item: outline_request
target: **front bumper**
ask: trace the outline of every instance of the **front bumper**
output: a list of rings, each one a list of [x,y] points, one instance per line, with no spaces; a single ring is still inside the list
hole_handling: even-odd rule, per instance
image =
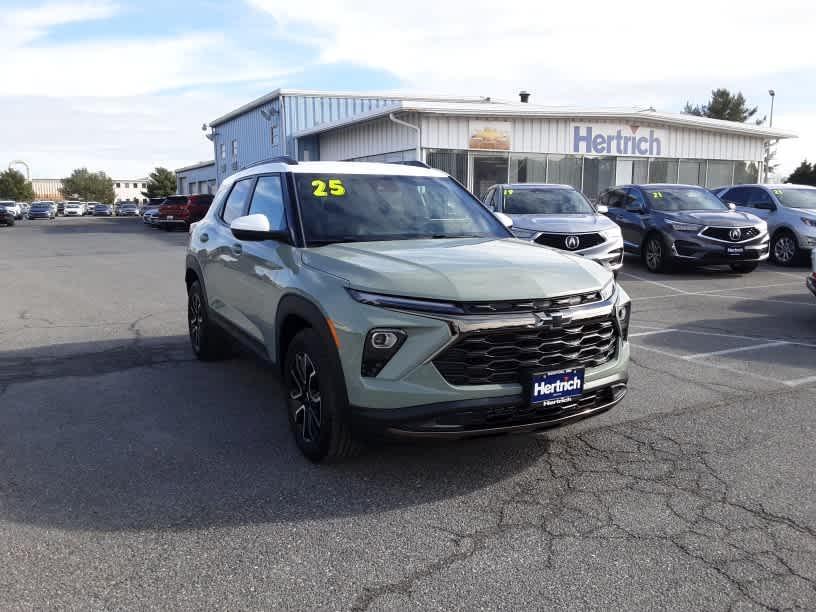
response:
[[[816,271],[812,275],[807,277],[806,284],[809,290],[816,296]]]
[[[623,267],[624,247],[622,237],[607,239],[602,243],[592,247],[578,250],[558,249],[571,254],[583,256],[594,261],[603,267],[611,271],[617,271]],[[529,238],[522,238],[536,243],[538,238],[547,232],[540,232]],[[549,248],[556,248],[554,245]]]
[[[4,223],[7,224],[12,223],[15,221],[15,217],[13,213],[0,213],[0,223]]]
[[[768,259],[770,242],[767,233],[748,242],[731,243],[704,238],[692,233],[672,231],[666,237],[670,245],[671,255],[675,260],[706,265],[723,265],[735,263],[760,262]]]
[[[28,218],[31,219],[50,219],[52,215],[48,213],[41,213],[37,212],[39,213],[29,213]]]
[[[518,396],[507,396],[458,401],[388,410],[369,409],[352,407],[352,425],[355,431],[363,434],[413,438],[458,439],[504,433],[526,432],[563,426],[604,412],[612,408],[623,399],[627,391],[627,376],[623,374],[614,377],[614,382],[608,382],[585,393],[574,402],[551,410],[543,410],[527,404],[523,398]]]

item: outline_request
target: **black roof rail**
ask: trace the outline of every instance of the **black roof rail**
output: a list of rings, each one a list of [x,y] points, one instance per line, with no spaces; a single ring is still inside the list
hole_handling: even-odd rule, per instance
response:
[[[431,168],[427,163],[417,160],[409,160],[405,161],[396,161],[388,162],[386,163],[394,164],[410,166],[418,167],[422,168],[431,169]]]
[[[254,162],[244,167],[243,169],[246,169],[265,164],[270,163],[284,163],[288,165],[298,165],[298,161],[293,158],[289,156],[278,156],[266,159]]]

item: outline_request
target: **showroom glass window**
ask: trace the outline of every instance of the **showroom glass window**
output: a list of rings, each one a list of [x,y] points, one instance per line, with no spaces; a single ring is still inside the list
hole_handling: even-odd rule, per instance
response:
[[[547,182],[547,156],[542,154],[538,155],[529,154],[531,155],[510,155],[509,183],[543,183]]]
[[[613,157],[587,157],[584,159],[583,176],[583,192],[586,197],[592,200],[596,199],[601,192],[615,184],[616,172],[616,159]]]
[[[456,178],[459,182],[465,185],[467,184],[468,164],[468,156],[467,151],[438,149],[426,151],[426,163],[433,168],[441,170]]]
[[[734,162],[730,161],[712,160],[708,160],[708,171],[706,183],[706,187],[714,188],[721,186],[725,186],[733,184],[734,166]]]
[[[650,159],[649,176],[648,182],[653,183],[665,183],[672,184],[677,183],[678,167],[678,159],[656,158]]]
[[[579,156],[563,155],[548,155],[547,178],[546,182],[569,185],[581,191],[582,183],[582,158]]]
[[[759,169],[759,165],[755,162],[735,162],[734,167],[734,175],[733,184],[739,184],[754,183],[758,181]]]
[[[680,160],[679,165],[679,170],[678,183],[683,184],[689,184],[701,186],[705,186],[705,162],[694,160]]]

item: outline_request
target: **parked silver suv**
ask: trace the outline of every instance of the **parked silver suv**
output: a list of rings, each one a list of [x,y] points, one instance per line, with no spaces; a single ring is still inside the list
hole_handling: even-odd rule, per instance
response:
[[[623,241],[621,231],[617,224],[603,215],[607,210],[606,206],[596,208],[578,191],[568,185],[523,183],[494,185],[485,195],[484,204],[494,212],[506,214],[512,219],[512,231],[516,236],[542,245],[572,252],[595,261],[616,274],[623,264]]]
[[[189,333],[193,350],[200,359],[215,359],[229,352],[227,337],[238,340],[281,368],[292,434],[303,453],[312,460],[351,454],[361,431],[416,437],[457,437],[550,427],[599,413],[618,403],[626,393],[630,299],[608,271],[585,259],[517,239],[476,198],[444,172],[418,166],[345,162],[298,162],[286,159],[246,169],[224,180],[204,219],[192,225],[186,267]]]
[[[771,238],[770,257],[777,264],[787,266],[794,264],[801,253],[808,253],[816,247],[816,187],[788,184],[766,185],[740,185],[716,190],[717,195],[725,202],[735,204],[737,209],[757,215],[766,221]]]

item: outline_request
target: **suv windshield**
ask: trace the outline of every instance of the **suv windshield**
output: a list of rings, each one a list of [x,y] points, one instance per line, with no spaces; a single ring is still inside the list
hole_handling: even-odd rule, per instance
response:
[[[504,188],[504,212],[508,214],[594,214],[594,210],[587,200],[578,192],[570,189],[548,188],[514,188]]]
[[[816,209],[816,189],[794,189],[774,189],[773,192],[782,205],[787,207],[794,208]]]
[[[307,244],[315,245],[337,242],[441,238],[482,237],[500,238],[509,237],[508,233],[493,215],[452,179],[416,176],[344,174],[336,175],[294,174]]]
[[[716,196],[707,190],[700,188],[664,187],[643,187],[642,189],[649,201],[651,208],[658,211],[671,211],[722,210],[729,210],[727,206]]]

